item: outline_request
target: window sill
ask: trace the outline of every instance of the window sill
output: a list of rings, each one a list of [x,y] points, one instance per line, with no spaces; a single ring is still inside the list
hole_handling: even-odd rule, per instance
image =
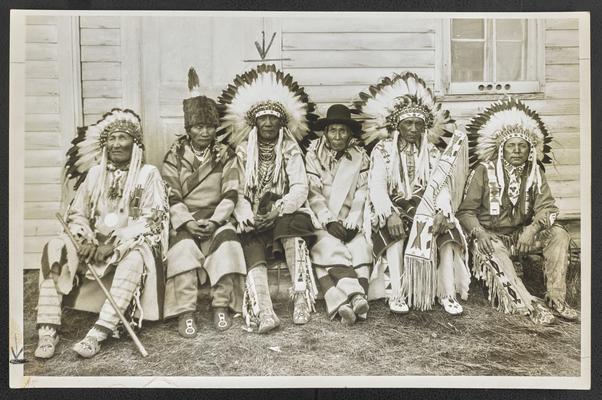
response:
[[[537,92],[535,93],[493,93],[455,94],[436,95],[436,100],[441,102],[452,101],[493,101],[502,100],[510,96],[519,100],[536,100],[545,99],[545,95],[544,92]]]

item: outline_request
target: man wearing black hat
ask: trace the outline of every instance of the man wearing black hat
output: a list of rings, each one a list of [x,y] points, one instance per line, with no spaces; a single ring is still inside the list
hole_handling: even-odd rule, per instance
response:
[[[369,169],[369,157],[358,140],[361,130],[361,124],[351,118],[350,110],[345,105],[335,104],[328,109],[326,118],[316,121],[316,129],[324,132],[323,136],[312,142],[306,155],[306,167],[309,184],[309,203],[323,229],[316,231],[317,239],[315,244],[311,249],[311,257],[319,284],[324,296],[329,316],[333,317],[338,314],[345,325],[352,325],[358,317],[365,318],[369,308],[367,300],[369,269],[372,264],[372,250],[362,232],[363,211],[367,193],[367,180]]]

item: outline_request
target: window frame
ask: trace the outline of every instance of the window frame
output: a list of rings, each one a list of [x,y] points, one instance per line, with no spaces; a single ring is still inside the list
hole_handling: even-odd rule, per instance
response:
[[[441,55],[440,62],[442,66],[441,82],[442,94],[447,95],[487,95],[491,96],[511,94],[537,94],[543,92],[545,81],[545,33],[543,21],[533,18],[516,18],[506,17],[502,19],[519,19],[526,20],[529,50],[535,52],[534,61],[536,72],[534,80],[516,81],[486,81],[452,82],[451,49],[452,45],[451,36],[451,23],[453,18],[442,19],[441,30]],[[485,67],[495,58],[495,52],[491,52],[490,59],[485,59]],[[483,20],[491,21],[495,18],[473,18]],[[505,84],[510,84],[510,89],[504,89]],[[495,29],[492,36],[495,41]],[[478,89],[481,84],[484,89]],[[490,25],[486,23],[485,28]]]

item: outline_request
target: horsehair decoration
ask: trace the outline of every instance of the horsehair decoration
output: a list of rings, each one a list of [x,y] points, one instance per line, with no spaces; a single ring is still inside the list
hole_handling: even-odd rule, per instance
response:
[[[468,133],[470,166],[472,167],[479,162],[496,161],[503,145],[509,138],[518,137],[524,139],[529,143],[534,153],[532,157],[542,168],[553,161],[550,155],[551,148],[549,144],[552,138],[538,113],[520,101],[512,98],[508,98],[492,104],[481,113],[471,119],[466,128]]]
[[[383,78],[378,84],[369,87],[367,92],[359,92],[359,100],[353,103],[355,108],[365,116],[363,140],[367,144],[389,137],[397,128],[398,123],[402,120],[409,117],[417,117],[424,120],[427,132],[427,137],[430,142],[440,147],[444,147],[446,143],[441,138],[446,137],[451,137],[455,128],[455,122],[451,117],[449,111],[441,108],[441,104],[436,102],[431,90],[419,76],[411,72],[406,72]]]
[[[246,140],[250,132],[255,126],[256,118],[261,115],[268,114],[277,115],[288,132],[297,142],[301,142],[309,134],[310,128],[318,117],[314,114],[315,106],[309,99],[303,88],[296,82],[290,74],[285,74],[273,65],[261,64],[255,68],[235,77],[234,81],[224,90],[218,100],[225,108],[223,119],[219,131],[220,140],[227,142],[234,147]]]
[[[65,165],[64,175],[65,181],[72,179],[77,179],[74,186],[75,190],[84,180],[90,168],[101,163],[103,159],[104,150],[108,136],[112,133],[119,131],[126,132],[134,139],[134,143],[139,147],[141,151],[144,149],[141,122],[140,118],[134,111],[127,109],[114,108],[109,112],[104,114],[101,119],[94,124],[77,128],[77,135],[71,142],[72,145],[66,154],[67,158]]]

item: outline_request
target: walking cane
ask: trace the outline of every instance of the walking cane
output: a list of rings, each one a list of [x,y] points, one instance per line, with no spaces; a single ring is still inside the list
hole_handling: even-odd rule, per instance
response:
[[[105,295],[107,299],[117,314],[139,351],[143,357],[147,357],[148,353],[142,344],[123,314],[119,309],[115,301],[103,283],[95,270],[89,263],[85,263],[88,270],[93,276]],[[80,250],[77,242],[60,213],[57,213],[56,216],[78,252]]]

